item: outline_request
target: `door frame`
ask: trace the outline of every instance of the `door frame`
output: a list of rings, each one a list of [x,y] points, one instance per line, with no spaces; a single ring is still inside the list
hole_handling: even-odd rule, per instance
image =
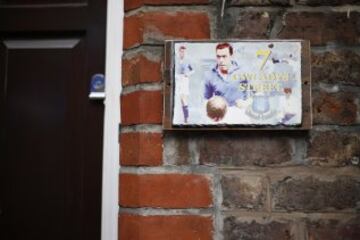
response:
[[[105,73],[106,79],[104,109],[103,159],[102,182],[102,201],[101,224],[101,240],[118,240],[118,215],[119,211],[118,200],[119,192],[118,194],[119,174],[120,167],[119,160],[119,125],[121,121],[120,112],[120,95],[122,90],[121,77],[121,66],[123,42],[124,1],[114,0],[107,0],[106,54]]]

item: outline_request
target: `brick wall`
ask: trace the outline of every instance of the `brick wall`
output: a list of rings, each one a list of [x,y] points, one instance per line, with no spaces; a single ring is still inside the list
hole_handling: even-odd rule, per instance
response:
[[[220,16],[221,0],[125,0],[125,20],[123,70],[123,92],[121,98],[122,127],[120,135],[121,151],[119,238],[123,240],[206,240],[210,239],[243,240],[323,240],[350,240],[360,239],[360,109],[360,0],[227,0],[224,16]],[[312,82],[314,129],[308,132],[216,132],[200,133],[188,132],[164,133],[161,126],[162,106],[162,64],[164,39],[218,39],[223,38],[281,39],[300,38],[312,40]]]

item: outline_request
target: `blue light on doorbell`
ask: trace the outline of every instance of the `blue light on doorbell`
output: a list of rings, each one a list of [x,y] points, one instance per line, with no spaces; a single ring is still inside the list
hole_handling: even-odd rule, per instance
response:
[[[104,99],[105,97],[105,76],[102,74],[94,74],[91,79],[90,88],[90,93],[89,97],[92,99]]]
[[[90,91],[93,92],[104,92],[105,90],[105,78],[103,74],[94,74],[91,79],[91,86]]]

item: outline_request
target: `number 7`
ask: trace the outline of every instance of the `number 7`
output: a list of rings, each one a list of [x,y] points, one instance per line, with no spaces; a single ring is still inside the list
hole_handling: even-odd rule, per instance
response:
[[[271,50],[265,49],[266,50],[262,49],[260,49],[256,52],[256,56],[264,56],[264,58],[260,67],[260,70],[262,70],[268,59],[271,53]]]

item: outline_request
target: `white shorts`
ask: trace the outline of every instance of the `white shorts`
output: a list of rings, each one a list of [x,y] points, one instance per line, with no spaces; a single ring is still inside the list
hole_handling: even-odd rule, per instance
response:
[[[184,75],[181,75],[176,78],[176,85],[178,90],[178,94],[181,95],[189,95],[189,84],[190,80],[189,77],[185,77]]]

